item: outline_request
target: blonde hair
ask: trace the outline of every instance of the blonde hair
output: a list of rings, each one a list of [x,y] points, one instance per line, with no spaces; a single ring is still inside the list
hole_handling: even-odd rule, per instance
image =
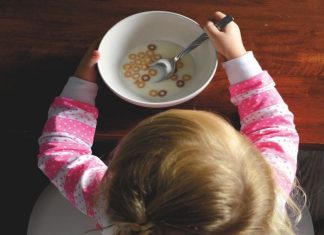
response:
[[[121,227],[119,234],[173,234],[172,230],[176,234],[215,234],[238,235],[257,234],[294,234],[289,218],[277,200],[278,194],[283,195],[275,184],[272,170],[259,151],[241,134],[230,125],[226,120],[219,116],[206,111],[172,109],[158,114],[139,123],[121,142],[117,147],[103,183],[104,194],[107,199],[106,212],[111,221]],[[286,198],[288,204],[300,214],[298,208],[291,199]]]

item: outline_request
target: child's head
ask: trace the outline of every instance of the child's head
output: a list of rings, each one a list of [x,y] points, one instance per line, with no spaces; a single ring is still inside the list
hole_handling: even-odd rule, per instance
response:
[[[276,196],[276,187],[274,183],[271,169],[262,156],[247,139],[222,118],[209,112],[188,110],[169,110],[156,115],[143,121],[128,134],[118,146],[114,154],[106,179],[105,191],[107,199],[107,213],[112,222],[120,225],[122,234],[173,234],[275,234],[273,223],[278,220],[278,212]],[[289,225],[281,221],[280,227]],[[145,231],[141,233],[135,232],[138,230]]]

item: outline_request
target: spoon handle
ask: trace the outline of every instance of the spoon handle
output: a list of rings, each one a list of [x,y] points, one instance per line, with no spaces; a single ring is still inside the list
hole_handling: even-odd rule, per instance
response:
[[[182,57],[187,54],[192,50],[197,47],[208,38],[208,37],[207,33],[203,33],[198,37],[187,47],[178,54],[175,56],[174,61],[176,62]],[[227,24],[234,20],[234,19],[231,15],[227,15],[223,18],[216,24],[214,25],[219,29],[217,30],[222,30]]]

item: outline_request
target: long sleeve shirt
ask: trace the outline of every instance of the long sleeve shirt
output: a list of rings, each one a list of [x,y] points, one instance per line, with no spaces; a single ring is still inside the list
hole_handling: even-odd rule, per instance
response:
[[[100,197],[99,202],[95,204],[93,197],[97,190],[104,175],[108,168],[98,157],[92,155],[91,148],[93,142],[98,111],[94,105],[97,92],[97,85],[71,76],[60,96],[56,97],[49,110],[48,119],[44,127],[43,132],[39,139],[39,145],[38,166],[50,180],[71,203],[82,212],[93,218],[97,223],[99,228],[107,226],[108,221],[102,209]],[[297,155],[299,139],[294,124],[292,114],[276,89],[274,81],[267,72],[263,71],[251,52],[239,58],[225,62],[223,66],[229,78],[230,86],[231,101],[238,107],[241,123],[241,132],[249,138],[261,152],[274,171],[277,183],[288,195],[291,190],[293,181],[295,176]]]

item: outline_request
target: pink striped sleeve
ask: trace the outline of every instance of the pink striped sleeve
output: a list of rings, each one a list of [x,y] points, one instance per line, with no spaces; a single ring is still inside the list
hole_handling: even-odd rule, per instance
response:
[[[91,148],[93,141],[98,113],[97,109],[91,105],[67,98],[61,97],[57,97],[52,104],[50,108],[47,121],[44,126],[42,134],[39,139],[39,143],[38,166],[51,181],[68,200],[75,206],[84,213],[95,218],[95,211],[93,198],[107,167],[100,159],[92,155]]]
[[[242,82],[230,86],[231,100],[238,108],[241,124],[241,132],[247,136],[257,147],[262,153],[274,170],[277,183],[288,195],[291,190],[296,171],[299,137],[293,121],[293,115],[290,111],[275,87],[275,83],[268,73],[265,71],[258,75]]]

